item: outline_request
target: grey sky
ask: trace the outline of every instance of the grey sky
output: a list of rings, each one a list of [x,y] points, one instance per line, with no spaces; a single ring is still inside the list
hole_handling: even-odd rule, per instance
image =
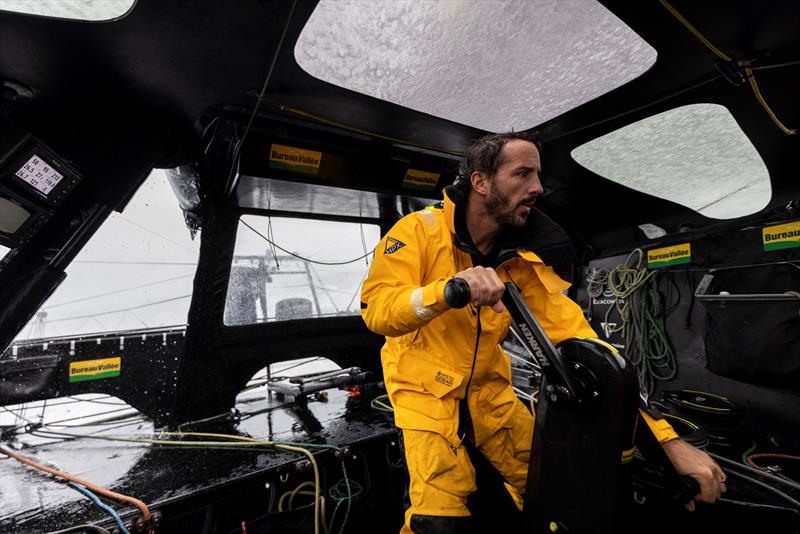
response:
[[[156,170],[145,182],[122,213],[113,213],[66,270],[67,278],[40,310],[47,313],[45,331],[38,330],[34,320],[18,337],[58,336],[123,329],[185,324],[186,317],[199,248],[199,235],[193,242],[184,224],[181,211],[162,171]],[[166,299],[176,299],[162,304],[149,305]]]
[[[279,250],[274,250],[279,259],[277,263],[271,259],[267,264],[272,281],[266,285],[267,299],[267,319],[275,318],[275,302],[289,298],[303,298],[311,302],[315,300],[309,282],[310,276],[317,294],[316,301],[319,305],[319,311],[324,314],[349,313],[360,313],[360,287],[371,262],[371,253],[380,238],[378,225],[292,219],[272,218],[272,233],[276,244],[304,258],[326,262],[348,262],[369,253],[367,258],[342,265],[325,265],[309,263],[306,271],[306,263],[291,257]],[[271,252],[267,252],[268,243],[247,226],[240,224],[236,239],[235,256],[255,255],[273,257]],[[260,216],[246,215],[241,219],[263,235],[268,235],[269,218]],[[302,274],[287,274],[302,270]],[[258,313],[259,319],[263,319],[263,313]]]
[[[200,235],[192,241],[173,193],[162,170],[155,170],[138,191],[122,213],[113,213],[67,269],[67,278],[40,310],[47,313],[44,331],[34,319],[17,339],[44,336],[62,336],[125,329],[185,325],[199,249]],[[334,262],[353,259],[364,254],[359,225],[305,220],[273,219],[273,238],[278,245],[296,254],[316,260]],[[342,266],[313,266],[313,276],[320,292],[323,312],[341,311],[346,308],[367,269],[365,260]],[[269,300],[273,316],[275,299],[308,295],[308,279],[278,275],[269,288],[276,293]],[[269,244],[246,227],[240,227],[235,251],[237,255],[265,255]],[[364,225],[367,251],[372,251],[380,236],[376,226]],[[266,236],[267,217],[247,216],[246,220]],[[294,285],[289,290],[280,290],[279,285]]]

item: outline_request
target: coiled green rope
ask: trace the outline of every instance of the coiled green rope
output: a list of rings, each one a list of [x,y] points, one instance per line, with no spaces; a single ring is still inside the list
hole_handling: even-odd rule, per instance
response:
[[[657,290],[654,277],[648,281],[650,287],[642,287],[633,298],[639,297],[639,309],[638,326],[639,338],[638,353],[640,381],[647,387],[649,393],[655,387],[655,380],[665,381],[673,379],[677,373],[677,360],[668,339],[664,323],[664,311],[661,296]]]
[[[625,340],[626,352],[629,359],[637,368],[641,385],[650,393],[654,390],[656,381],[671,380],[677,373],[677,361],[667,335],[664,323],[664,308],[655,281],[657,271],[649,271],[643,266],[644,255],[642,249],[634,249],[624,263],[617,266],[608,273],[608,286],[615,299],[614,304],[607,309],[604,320],[608,325],[611,311],[616,309],[620,317],[620,326],[607,328],[609,332],[620,332]]]

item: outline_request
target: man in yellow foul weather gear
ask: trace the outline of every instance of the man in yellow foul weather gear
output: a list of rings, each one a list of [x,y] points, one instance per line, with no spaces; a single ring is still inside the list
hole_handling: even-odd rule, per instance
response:
[[[469,439],[502,475],[519,507],[525,490],[534,419],[528,410],[517,398],[511,386],[510,361],[499,345],[509,331],[510,317],[501,302],[505,282],[513,282],[554,344],[569,338],[597,338],[578,306],[561,292],[570,286],[550,266],[569,245],[564,231],[533,206],[543,191],[540,181],[541,166],[537,144],[522,134],[491,134],[476,141],[466,151],[457,183],[445,189],[444,202],[402,218],[379,242],[371,270],[362,289],[362,315],[369,329],[387,337],[381,354],[386,388],[394,409],[396,425],[403,430],[409,479],[409,504],[402,533],[458,532],[470,517],[465,498],[475,490],[475,472],[462,443]],[[642,414],[678,471],[695,477],[703,488],[696,500],[713,503],[724,489],[724,473],[706,454],[680,440],[667,422]],[[471,305],[459,310],[450,309],[444,298],[444,285],[455,276],[465,280],[471,289]],[[495,266],[503,250],[517,250],[514,258]]]

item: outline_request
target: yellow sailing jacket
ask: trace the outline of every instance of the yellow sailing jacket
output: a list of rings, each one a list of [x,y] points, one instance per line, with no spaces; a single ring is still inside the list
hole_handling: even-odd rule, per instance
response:
[[[399,220],[377,245],[371,270],[362,288],[362,315],[370,330],[387,337],[381,353],[385,384],[394,409],[396,426],[402,428],[437,432],[457,448],[462,441],[457,434],[459,413],[458,404],[468,390],[467,400],[477,444],[507,424],[516,398],[511,385],[510,360],[499,345],[508,333],[511,318],[507,310],[500,314],[487,307],[450,309],[443,297],[444,284],[457,273],[474,265],[470,254],[456,244],[456,206],[446,193],[443,203],[411,214]],[[495,269],[502,281],[517,284],[530,309],[554,344],[570,338],[597,338],[578,305],[561,292],[571,285],[562,279],[533,252],[518,248],[518,257],[506,261]],[[666,421],[645,418],[661,443],[677,436]]]

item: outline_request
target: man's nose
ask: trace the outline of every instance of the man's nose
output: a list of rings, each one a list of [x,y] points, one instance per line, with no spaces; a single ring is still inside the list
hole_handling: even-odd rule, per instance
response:
[[[528,192],[529,195],[542,195],[544,191],[540,180],[537,176],[530,185]]]

